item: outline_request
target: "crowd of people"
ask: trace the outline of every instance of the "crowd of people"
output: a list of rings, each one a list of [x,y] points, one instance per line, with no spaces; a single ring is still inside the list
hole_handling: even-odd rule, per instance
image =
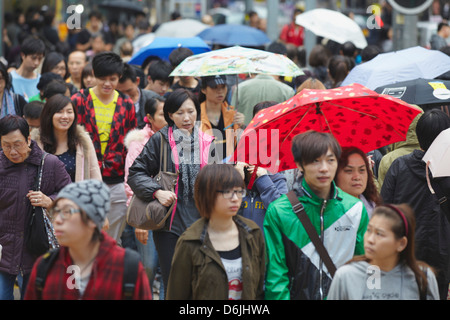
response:
[[[194,52],[187,48],[173,49],[168,61],[152,56],[139,66],[129,64],[123,48],[142,30],[150,30],[145,22],[123,25],[123,35],[94,11],[86,27],[61,41],[47,22],[52,18],[43,13],[43,25],[23,22],[8,28],[8,51],[0,65],[0,300],[14,299],[14,286],[19,285],[21,299],[151,299],[157,294],[159,299],[271,299],[448,299],[450,279],[450,211],[447,202],[441,203],[429,189],[423,156],[436,137],[450,126],[450,116],[438,108],[424,110],[413,121],[405,141],[365,153],[357,147],[343,148],[331,134],[309,130],[294,137],[291,150],[297,169],[274,173],[249,163],[231,161],[238,142],[238,135],[260,111],[289,99],[304,89],[336,89],[354,65],[368,61],[381,52],[379,47],[370,45],[360,52],[349,42],[341,45],[317,43],[307,59],[301,54],[303,32],[294,23],[283,28],[279,39],[264,49],[289,56],[304,70],[304,75],[293,78],[265,75],[241,75],[237,86],[231,85],[226,76],[194,77],[171,77],[171,70]],[[156,201],[173,209],[163,228],[151,231],[130,226],[125,217],[133,195],[145,201]],[[36,255],[25,244],[25,235],[32,211],[38,207],[51,221],[57,245],[45,255]],[[156,177],[163,168],[177,175],[175,191],[163,190]],[[449,178],[431,178],[450,198]],[[71,266],[79,267],[77,277],[67,271]],[[316,237],[325,249],[325,253],[317,247]],[[42,266],[47,266],[45,278],[41,273]],[[35,188],[36,180],[41,180],[40,190]],[[127,263],[137,260],[133,270]],[[162,163],[163,149],[168,152]],[[37,175],[42,161],[42,175]]]

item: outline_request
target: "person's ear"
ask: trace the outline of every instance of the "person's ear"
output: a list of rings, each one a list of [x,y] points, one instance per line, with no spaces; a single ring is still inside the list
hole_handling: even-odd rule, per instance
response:
[[[403,251],[406,247],[408,243],[407,237],[405,236],[401,238],[398,243],[397,250],[399,253]]]

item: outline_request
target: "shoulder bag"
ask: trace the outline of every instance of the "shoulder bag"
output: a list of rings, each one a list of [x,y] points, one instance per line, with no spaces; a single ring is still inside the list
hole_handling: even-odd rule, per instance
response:
[[[27,222],[26,228],[25,243],[28,250],[33,254],[39,256],[45,253],[50,249],[58,247],[58,243],[54,234],[52,224],[45,209],[42,207],[31,206],[28,223]],[[42,156],[41,162],[38,168],[38,174],[36,182],[35,190],[40,191],[44,163],[47,153],[44,152]]]
[[[149,202],[141,199],[134,194],[127,209],[127,223],[133,227],[145,230],[157,230],[163,228],[167,219],[172,213],[175,204],[175,200],[170,207],[163,206],[156,198]],[[178,173],[167,172],[167,160],[168,156],[167,152],[168,144],[161,134],[160,170],[159,173],[153,178],[162,188],[162,190],[168,190],[174,192],[176,183],[177,183]]]
[[[295,192],[291,190],[291,191],[286,194],[292,206],[294,211],[297,215],[304,227],[307,232],[309,237],[314,245],[320,256],[322,260],[325,264],[328,270],[333,278],[336,271],[336,267],[319,237],[315,229],[305,211],[303,206],[300,202]]]

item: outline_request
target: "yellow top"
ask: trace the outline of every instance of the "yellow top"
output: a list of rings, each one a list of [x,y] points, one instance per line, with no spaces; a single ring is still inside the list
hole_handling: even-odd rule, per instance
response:
[[[114,96],[113,100],[109,103],[105,104],[96,96],[91,88],[89,88],[89,92],[92,98],[95,111],[95,117],[98,129],[101,145],[101,150],[102,156],[106,149],[109,139],[111,129],[111,125],[113,118],[119,94],[117,91],[114,91]]]

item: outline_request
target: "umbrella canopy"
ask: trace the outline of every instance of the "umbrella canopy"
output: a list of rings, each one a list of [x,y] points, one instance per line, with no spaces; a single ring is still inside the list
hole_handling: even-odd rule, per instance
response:
[[[241,161],[267,168],[272,172],[276,172],[296,168],[291,149],[291,143],[294,136],[300,133],[312,130],[331,133],[338,141],[342,147],[349,146],[360,147],[365,153],[392,143],[405,140],[410,123],[421,110],[398,99],[385,95],[381,95],[358,84],[354,85],[326,90],[304,89],[292,98],[282,103],[260,111],[248,125],[241,137],[234,155],[234,160]]]
[[[429,167],[431,171],[434,178],[439,177],[446,177],[450,176],[450,129],[446,129],[439,134],[432,143],[422,159],[425,163],[429,163]]]
[[[142,48],[130,59],[129,64],[141,65],[145,60],[148,56],[154,55],[159,57],[162,59],[167,60],[171,52],[175,49],[181,47],[185,47],[190,49],[196,54],[207,52],[211,50],[207,44],[203,40],[198,37],[186,38],[173,38],[157,37],[147,46]]]
[[[135,14],[145,14],[143,7],[139,4],[134,2],[122,0],[106,0],[99,4],[99,8],[115,11],[125,12]]]
[[[215,50],[205,53],[194,55],[187,58],[172,71],[171,76],[195,76],[226,75],[248,73],[258,73],[285,76],[296,76],[304,74],[302,70],[291,60],[285,56],[261,50],[246,48],[237,46]]]
[[[391,84],[403,81],[413,80],[418,78],[433,79],[450,70],[450,57],[442,52],[437,50],[432,50],[417,46],[393,52],[379,54],[370,61],[355,66],[349,73],[342,83],[342,87],[354,83],[358,83],[363,85],[372,90],[384,85]]]
[[[199,33],[198,37],[202,38],[204,41],[210,44],[217,44],[227,46],[233,46],[237,45],[242,46],[263,46],[271,41],[266,34],[262,31],[258,29],[248,26],[244,25],[226,24],[221,24],[206,29]]]
[[[211,26],[201,23],[200,21],[193,19],[181,19],[162,23],[156,30],[154,35],[157,37],[174,37],[178,38],[189,37],[194,37],[202,31]]]
[[[153,42],[155,38],[155,34],[152,32],[149,33],[140,35],[132,41],[133,50],[135,50],[132,52],[136,53],[141,49],[146,46]]]
[[[399,82],[379,87],[374,90],[378,93],[390,95],[411,104],[415,104],[420,106],[425,105],[441,105],[450,104],[450,81],[433,79],[427,79],[419,78],[412,80]]]
[[[341,44],[345,43],[347,41],[353,42],[357,48],[364,49],[367,45],[367,41],[361,28],[356,22],[340,12],[327,9],[319,8],[317,9],[309,10],[297,16],[295,22],[300,25],[309,30],[316,35],[329,39]]]

